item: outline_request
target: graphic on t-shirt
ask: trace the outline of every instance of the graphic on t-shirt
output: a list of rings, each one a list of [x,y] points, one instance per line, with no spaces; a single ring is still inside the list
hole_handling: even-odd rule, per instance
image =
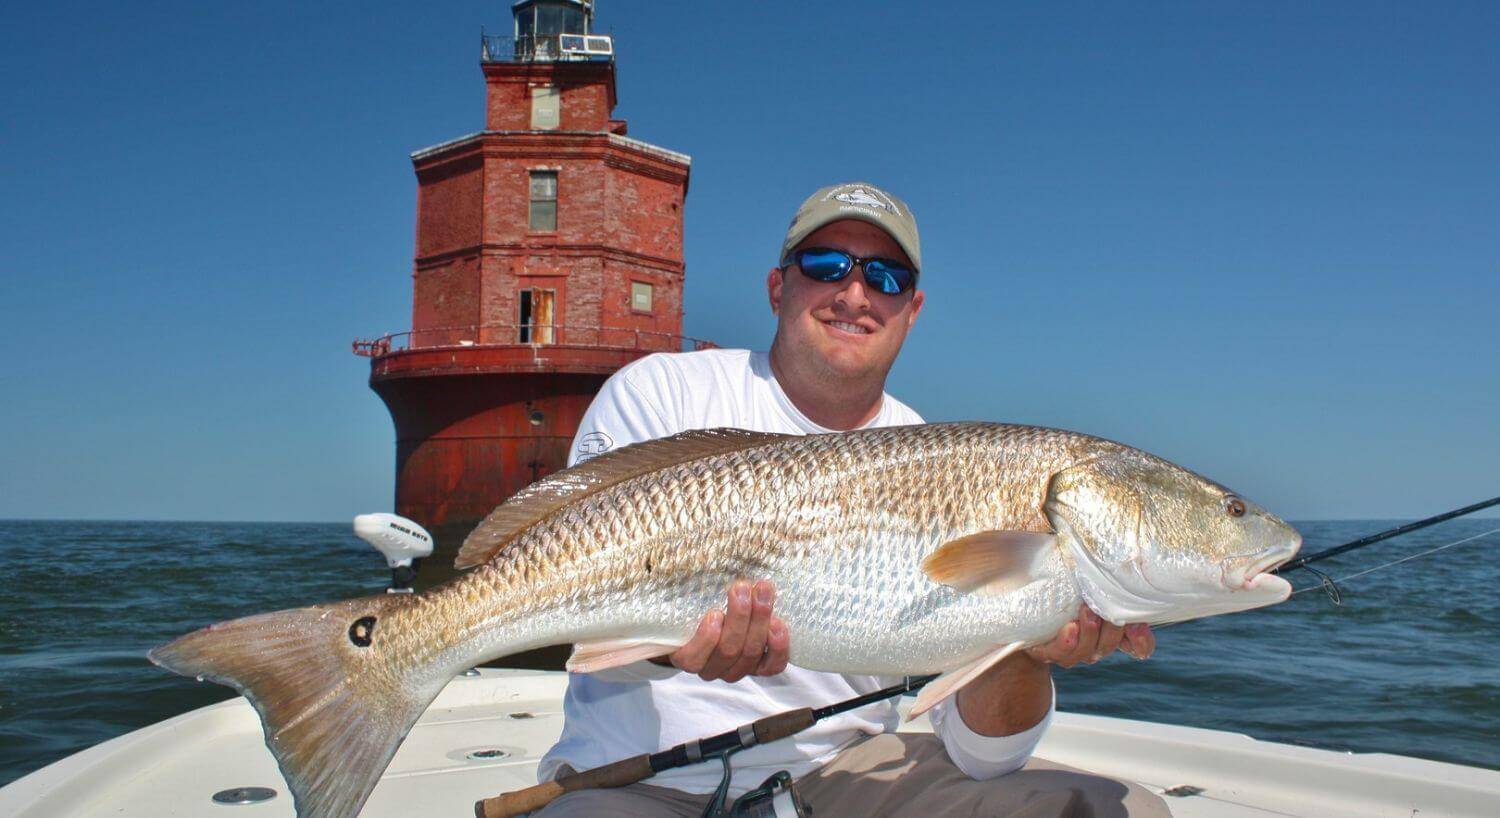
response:
[[[579,463],[610,450],[613,446],[613,441],[611,437],[602,431],[594,431],[585,435],[579,440],[577,449]]]

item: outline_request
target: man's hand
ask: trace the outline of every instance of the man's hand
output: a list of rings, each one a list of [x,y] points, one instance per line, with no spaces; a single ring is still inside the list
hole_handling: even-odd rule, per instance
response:
[[[1092,664],[1106,657],[1118,649],[1138,659],[1147,659],[1155,650],[1155,639],[1148,625],[1141,623],[1117,626],[1105,621],[1086,605],[1081,605],[1077,620],[1067,623],[1050,642],[1026,649],[1026,653],[1036,660],[1069,668],[1081,663]]]
[[[1081,605],[1077,619],[1066,624],[1050,642],[1032,647],[1006,658],[959,691],[955,698],[960,715],[971,730],[986,736],[1013,735],[1032,728],[1044,718],[1051,704],[1051,674],[1049,665],[1056,664],[1065,667],[1096,662],[1118,649],[1140,659],[1148,658],[1155,649],[1155,638],[1146,624],[1133,624],[1121,627],[1106,622],[1085,605]]]
[[[668,663],[684,671],[696,674],[707,682],[718,679],[728,682],[736,682],[748,675],[767,676],[778,674],[785,670],[788,661],[790,634],[784,622],[773,615],[775,589],[772,581],[762,580],[753,584],[739,580],[729,587],[726,611],[712,610],[703,617],[694,636],[679,649],[665,658]]]

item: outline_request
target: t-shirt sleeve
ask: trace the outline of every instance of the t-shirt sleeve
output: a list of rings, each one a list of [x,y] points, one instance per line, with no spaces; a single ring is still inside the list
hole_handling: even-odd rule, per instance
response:
[[[1049,726],[1055,711],[1056,695],[1054,685],[1052,695],[1052,702],[1046,714],[1038,724],[1027,730],[1009,736],[993,737],[978,734],[965,723],[957,707],[956,696],[950,697],[929,711],[930,721],[954,764],[969,777],[978,780],[994,778],[1021,768],[1031,756]]]
[[[660,391],[667,375],[648,358],[619,370],[604,383],[581,421],[568,458],[569,466],[605,452],[635,443],[667,436],[680,431],[663,408],[672,404],[660,400]],[[646,660],[627,665],[595,672],[594,677],[608,682],[633,682],[665,679],[678,673],[677,668],[665,667]]]

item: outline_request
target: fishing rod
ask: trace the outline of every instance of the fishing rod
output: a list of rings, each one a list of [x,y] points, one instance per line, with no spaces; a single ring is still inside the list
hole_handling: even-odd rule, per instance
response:
[[[639,782],[661,772],[715,758],[723,759],[727,770],[728,756],[738,751],[793,735],[826,718],[899,695],[918,690],[940,674],[906,678],[902,683],[820,708],[801,708],[767,716],[724,733],[691,741],[651,754],[643,754],[589,770],[559,777],[528,788],[475,802],[476,818],[509,818],[540,809],[565,793],[588,789],[620,787]],[[727,773],[714,799],[722,804],[728,778]]]
[[[565,793],[588,789],[620,787],[636,783],[661,772],[715,758],[723,760],[726,772],[707,814],[712,815],[743,814],[724,805],[729,777],[729,756],[738,751],[793,735],[824,719],[898,695],[919,690],[939,674],[906,678],[902,683],[820,708],[801,708],[768,716],[723,733],[687,742],[653,754],[643,754],[594,769],[562,776],[542,784],[475,802],[476,818],[509,818],[540,809]],[[1326,589],[1333,581],[1308,565],[1315,562],[1500,504],[1497,497],[1373,534],[1287,562],[1269,573],[1279,574],[1300,568],[1321,578]],[[782,773],[735,803],[736,807],[750,797],[775,794],[779,781],[784,792],[787,784]],[[1433,550],[1439,550],[1486,535],[1478,535]]]
[[[1397,536],[1500,504],[1500,496],[1487,500],[1390,529],[1289,561],[1269,573],[1278,574],[1300,568],[1320,576],[1321,574],[1305,567],[1310,563],[1322,560]]]

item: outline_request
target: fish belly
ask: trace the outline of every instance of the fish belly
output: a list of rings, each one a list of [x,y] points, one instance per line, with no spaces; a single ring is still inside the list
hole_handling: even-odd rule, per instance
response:
[[[490,653],[515,651],[517,647],[608,639],[635,639],[677,645],[690,637],[707,611],[724,608],[727,586],[736,579],[769,579],[777,586],[776,614],[786,622],[791,634],[791,663],[810,669],[854,674],[899,675],[939,672],[957,667],[1015,641],[1037,643],[1048,639],[1075,615],[1080,597],[1066,565],[1059,563],[1034,583],[1006,593],[960,592],[928,580],[919,563],[930,546],[894,537],[891,542],[860,549],[810,547],[805,553],[766,562],[758,558],[743,560],[737,569],[722,567],[668,582],[648,582],[570,598],[523,621],[512,620],[485,630]]]
[[[858,674],[897,675],[932,673],[952,669],[1013,642],[1038,643],[1051,638],[1076,612],[1079,596],[1069,574],[1059,572],[1007,593],[963,592],[932,582],[919,569],[920,558],[903,552],[883,571],[877,561],[862,560],[845,570],[819,575],[815,564],[790,573],[778,582],[777,612],[787,622],[792,636],[791,662],[806,668]]]

